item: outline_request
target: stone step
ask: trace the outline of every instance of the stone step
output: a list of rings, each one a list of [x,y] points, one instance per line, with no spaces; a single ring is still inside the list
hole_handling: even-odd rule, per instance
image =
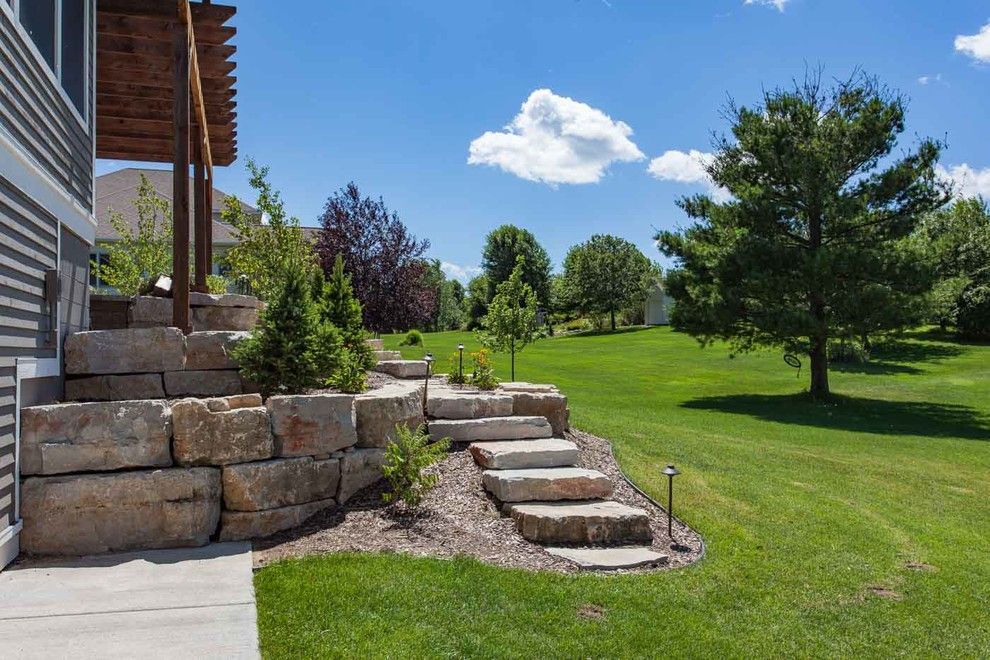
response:
[[[455,420],[513,416],[513,398],[509,395],[469,390],[462,391],[444,387],[431,387],[428,394],[427,413],[431,418]]]
[[[579,459],[579,449],[573,442],[557,438],[546,439],[482,442],[473,443],[468,447],[477,465],[487,469],[518,469],[563,467],[576,465]]]
[[[585,570],[610,570],[627,569],[668,564],[669,559],[667,555],[655,552],[650,546],[625,546],[621,547],[598,548],[590,547],[567,548],[563,547],[547,547],[546,551],[551,554],[569,560]]]
[[[508,510],[523,537],[531,541],[547,544],[594,544],[650,542],[652,538],[649,518],[645,511],[613,501],[586,501],[582,502],[537,502],[511,505]]]
[[[612,486],[607,476],[598,471],[581,468],[563,467],[564,468],[486,470],[483,474],[483,486],[499,500],[506,503],[555,501],[562,500],[583,500],[607,498],[612,495]]]
[[[428,423],[430,435],[435,439],[448,437],[455,442],[467,442],[497,440],[523,440],[553,437],[552,425],[543,417],[525,416],[518,417],[495,417],[457,420],[433,420]]]
[[[386,360],[378,362],[373,368],[373,370],[390,375],[396,378],[404,379],[421,378],[425,378],[427,374],[427,362],[420,360]]]
[[[371,350],[379,351],[384,350],[384,343],[382,339],[365,339],[366,343],[373,349]]]
[[[390,350],[374,350],[375,354],[378,361],[393,361],[402,360],[402,356],[400,351]]]

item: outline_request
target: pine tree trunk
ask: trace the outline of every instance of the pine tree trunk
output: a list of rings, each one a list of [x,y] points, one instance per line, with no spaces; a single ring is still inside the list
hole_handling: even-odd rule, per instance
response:
[[[825,299],[820,283],[812,279],[809,297],[809,311],[817,327],[814,335],[810,337],[811,386],[810,391],[812,398],[819,400],[827,398],[830,394],[828,378],[828,358],[827,353],[828,331]],[[813,255],[822,247],[822,218],[820,213],[809,213],[809,246]]]
[[[511,380],[515,382],[515,344],[513,340],[510,345],[511,361]]]
[[[614,308],[610,308],[611,330],[614,332],[616,329],[616,325],[615,312]]]
[[[828,373],[827,340],[823,338],[814,339],[810,354],[810,362],[811,382],[810,391],[812,398],[819,400],[827,398],[830,392],[829,387]]]

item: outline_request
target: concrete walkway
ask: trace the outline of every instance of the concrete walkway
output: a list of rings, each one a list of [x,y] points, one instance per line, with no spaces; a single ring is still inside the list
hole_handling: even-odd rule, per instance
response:
[[[0,657],[14,658],[259,658],[250,543],[225,543],[190,549],[161,550],[100,556],[45,563],[25,563],[0,573]]]

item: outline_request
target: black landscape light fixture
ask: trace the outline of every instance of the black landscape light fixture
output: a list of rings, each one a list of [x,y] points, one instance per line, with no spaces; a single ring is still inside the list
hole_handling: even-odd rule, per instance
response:
[[[673,465],[669,463],[663,471],[663,473],[668,477],[668,504],[667,508],[668,536],[673,544],[672,527],[672,504],[673,482],[673,478],[681,473]]]
[[[426,414],[427,406],[429,381],[432,374],[432,364],[434,360],[433,353],[427,352],[424,358],[426,365],[426,374],[423,398],[423,406],[424,414]]]
[[[459,383],[463,383],[463,357],[464,345],[465,344],[461,343],[457,346],[459,354]]]

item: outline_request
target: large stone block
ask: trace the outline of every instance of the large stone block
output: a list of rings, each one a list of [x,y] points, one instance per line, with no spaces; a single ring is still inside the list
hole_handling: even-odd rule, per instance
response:
[[[191,311],[191,320],[194,331],[248,331],[255,327],[259,316],[259,309],[251,307],[236,307],[215,305],[217,306],[193,307]]]
[[[385,453],[384,449],[372,448],[356,449],[345,452],[340,460],[340,469],[341,473],[337,501],[342,504],[346,502],[358,491],[377,482],[383,478],[382,469]]]
[[[309,457],[296,457],[228,466],[223,469],[223,494],[225,509],[237,511],[254,511],[277,508],[333,498],[336,494],[340,476],[339,459],[315,460]]]
[[[170,450],[171,414],[164,400],[97,403],[68,403],[24,408],[21,412],[21,472],[26,475],[115,470],[127,468],[169,466],[172,462]]]
[[[513,400],[511,395],[471,391],[461,391],[445,388],[431,388],[427,403],[427,412],[430,417],[440,419],[467,419],[508,416],[512,415],[513,407]]]
[[[510,513],[524,538],[539,543],[593,544],[598,543],[638,543],[652,541],[652,533],[649,518],[645,511],[613,501],[600,502],[558,503],[545,502],[530,504],[518,504],[510,506]]]
[[[107,375],[92,376],[70,379],[65,382],[65,398],[69,401],[116,401],[146,399],[162,399],[166,397],[161,374],[153,373],[151,374]]]
[[[402,379],[425,378],[427,374],[427,362],[420,360],[385,360],[377,363],[373,368],[374,371],[385,373],[394,377]]]
[[[531,469],[486,470],[483,474],[483,484],[486,490],[503,502],[551,501],[564,500],[583,500],[607,498],[612,495],[612,486],[606,475],[594,470],[570,467]]]
[[[216,530],[220,514],[221,483],[219,470],[207,468],[169,469],[101,474],[28,478],[22,484],[22,512],[24,524],[20,539],[22,549],[29,554],[57,555],[75,555],[143,549],[205,545]]]
[[[235,369],[239,366],[232,355],[232,348],[240,341],[248,337],[248,333],[241,331],[207,331],[190,333],[186,338],[186,370],[212,370]]]
[[[200,397],[220,397],[240,394],[243,390],[239,372],[235,370],[217,370],[213,371],[185,371],[165,372],[164,377],[165,392],[171,397],[181,397],[185,396]]]
[[[375,351],[384,351],[384,342],[381,338],[377,339],[372,338],[365,340],[368,345]]]
[[[384,447],[395,438],[395,428],[397,424],[405,424],[412,430],[425,422],[422,405],[423,385],[419,383],[403,382],[387,383],[382,388],[357,395],[354,400],[358,447]]]
[[[222,511],[219,541],[234,541],[269,536],[278,532],[298,526],[317,513],[335,505],[335,499],[327,499],[303,504],[252,512]]]
[[[127,323],[129,328],[171,327],[173,320],[173,299],[150,296],[137,296],[130,300],[127,315]]]
[[[357,440],[353,395],[339,394],[318,394],[314,395],[291,395],[270,397],[267,402],[278,456],[309,456],[326,455],[355,444]]]
[[[553,437],[553,430],[549,422],[543,417],[519,417],[501,417],[453,420],[433,420],[429,422],[429,433],[435,441],[447,436],[454,442],[496,441],[503,440],[520,440]]]
[[[263,309],[265,304],[254,296],[227,293],[223,294],[214,294],[195,292],[190,292],[190,305],[193,307],[203,307],[210,306]]]
[[[546,418],[551,424],[554,434],[559,436],[569,429],[569,411],[567,403],[567,397],[557,392],[535,392],[513,391],[511,395],[513,402],[513,414],[519,416],[541,416]]]
[[[73,333],[66,338],[64,348],[66,374],[78,375],[146,373],[183,370],[185,363],[185,338],[178,328],[157,327],[159,328],[89,331]]]
[[[181,465],[223,465],[268,459],[274,455],[274,445],[270,430],[267,410],[262,407],[232,407],[229,403],[230,399],[238,400],[242,397],[232,397],[228,400],[220,399],[205,400],[189,399],[175,402],[172,407],[174,441],[173,454],[175,461]]]

